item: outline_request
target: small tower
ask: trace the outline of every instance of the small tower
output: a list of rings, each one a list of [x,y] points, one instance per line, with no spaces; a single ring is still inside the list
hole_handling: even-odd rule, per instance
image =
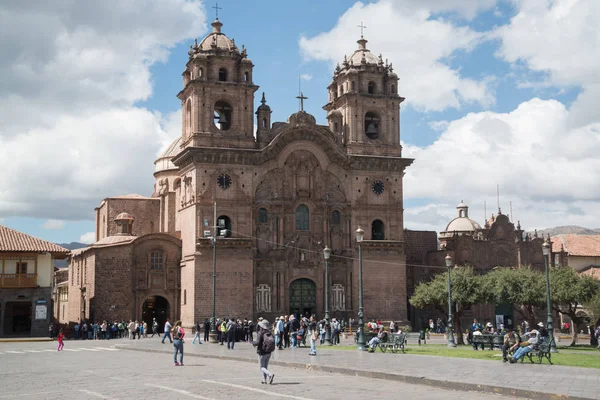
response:
[[[223,24],[217,19],[212,23],[213,31],[202,40],[190,46],[189,59],[183,74],[184,89],[178,94],[182,107],[182,149],[189,146],[234,147],[255,148],[253,119],[254,93],[258,88],[252,81],[253,65],[244,46],[240,50],[233,39],[228,38],[222,31]]]
[[[265,93],[263,91],[262,95],[261,104],[258,108],[256,112],[257,120],[257,135],[256,139],[258,143],[259,148],[266,146],[272,138],[270,135],[271,127],[271,108],[266,103]]]
[[[328,88],[329,92],[329,102],[323,107],[328,113],[329,126],[332,132],[340,135],[349,152],[356,154],[401,156],[399,122],[399,106],[405,98],[398,96],[398,77],[393,71],[392,65],[385,61],[381,55],[375,56],[367,47],[367,41],[362,35],[358,42],[358,49],[349,57],[345,57],[340,67],[339,63],[334,72],[333,79]]]
[[[126,212],[122,212],[115,217],[114,220],[117,226],[117,235],[124,235],[131,236],[133,235],[132,231],[134,219],[135,218]]]

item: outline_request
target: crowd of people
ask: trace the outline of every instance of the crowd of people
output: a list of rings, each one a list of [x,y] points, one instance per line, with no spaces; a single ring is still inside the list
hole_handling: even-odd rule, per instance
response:
[[[93,322],[84,320],[77,322],[70,328],[61,328],[59,324],[53,322],[49,324],[49,336],[53,339],[58,336],[60,330],[64,337],[71,337],[76,340],[106,340],[127,337],[131,339],[146,337],[150,334],[149,329],[152,328],[152,337],[158,334],[158,324],[155,318],[150,328],[145,321],[135,321],[131,320],[127,322],[123,321],[119,322],[117,321],[111,322],[105,320],[101,322]]]

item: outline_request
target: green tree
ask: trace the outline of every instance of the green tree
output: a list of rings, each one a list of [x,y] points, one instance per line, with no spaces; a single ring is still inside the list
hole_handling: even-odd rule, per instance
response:
[[[600,322],[600,291],[594,295],[591,299],[584,303],[584,308],[588,311],[593,327],[597,326]]]
[[[457,344],[464,345],[463,332],[461,318],[465,309],[473,305],[485,301],[485,296],[483,292],[483,278],[475,273],[471,267],[454,267],[451,273],[453,306],[452,304],[454,329],[457,334],[455,336]],[[417,308],[423,308],[433,306],[448,318],[448,277],[447,272],[434,275],[431,281],[421,283],[416,287],[413,295],[410,299],[410,303]]]
[[[529,321],[532,327],[535,325],[535,308],[546,306],[545,285],[545,279],[544,275],[526,266],[518,268],[507,268],[497,267],[483,277],[484,292],[487,296],[486,302],[493,304],[509,304],[513,306],[523,319]]]
[[[553,310],[567,316],[572,320],[574,327],[576,327],[580,324],[586,322],[586,318],[578,307],[593,300],[600,290],[600,282],[592,277],[578,274],[572,267],[563,267],[561,268],[550,268],[550,286],[552,306]],[[572,342],[570,346],[575,346],[577,339],[577,329],[574,329],[574,333]]]

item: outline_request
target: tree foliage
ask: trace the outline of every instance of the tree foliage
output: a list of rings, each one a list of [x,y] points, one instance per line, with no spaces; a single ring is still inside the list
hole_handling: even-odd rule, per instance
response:
[[[471,267],[456,267],[451,270],[453,310],[453,319],[456,335],[457,344],[464,344],[460,319],[463,314],[465,309],[471,306],[485,301],[485,297],[483,291],[483,278],[475,273]],[[447,272],[444,273],[436,274],[431,281],[421,283],[416,287],[413,295],[410,299],[410,303],[417,308],[424,308],[432,305],[448,318],[448,277]]]

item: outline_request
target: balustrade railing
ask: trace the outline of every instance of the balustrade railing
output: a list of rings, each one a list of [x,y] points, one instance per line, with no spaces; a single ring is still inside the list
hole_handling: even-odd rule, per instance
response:
[[[0,288],[13,288],[36,287],[37,285],[37,274],[33,273],[31,274],[0,274]]]

